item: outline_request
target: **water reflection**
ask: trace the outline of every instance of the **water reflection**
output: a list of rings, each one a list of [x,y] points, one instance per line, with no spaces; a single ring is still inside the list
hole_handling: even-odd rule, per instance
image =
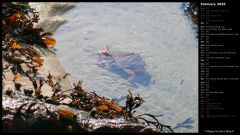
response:
[[[124,52],[111,50],[107,47],[104,47],[104,49],[100,51],[99,56],[99,60],[98,65],[101,67],[107,67],[109,71],[110,71],[118,75],[122,78],[129,81],[134,87],[138,87],[137,83],[138,84],[141,85],[145,87],[149,86],[151,81],[151,77],[146,70],[146,64],[142,57],[139,54],[135,53]]]
[[[177,124],[173,129],[184,128],[190,129],[194,127],[193,126],[192,124],[196,121],[195,120],[191,118],[187,118],[186,120],[182,122]]]

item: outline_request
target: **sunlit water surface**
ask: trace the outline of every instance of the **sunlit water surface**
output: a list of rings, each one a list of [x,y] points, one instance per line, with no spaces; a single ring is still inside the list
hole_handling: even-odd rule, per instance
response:
[[[54,35],[57,41],[56,52],[61,62],[67,71],[71,73],[70,82],[75,82],[82,80],[85,88],[90,91],[94,91],[105,97],[114,98],[120,98],[124,96],[131,90],[134,95],[140,94],[145,101],[140,108],[136,109],[138,113],[164,114],[160,119],[161,123],[170,125],[174,128],[176,132],[198,132],[198,44],[194,29],[192,27],[192,23],[184,13],[183,8],[183,3],[77,3],[77,7],[65,13],[64,16],[68,18],[68,22],[61,26]],[[106,66],[99,66],[98,52],[103,49],[104,46],[108,46],[115,50],[126,52],[131,52],[139,54],[146,63],[146,72],[151,76],[149,85],[132,84],[128,80],[117,73],[112,71]],[[119,103],[124,104],[124,100]]]

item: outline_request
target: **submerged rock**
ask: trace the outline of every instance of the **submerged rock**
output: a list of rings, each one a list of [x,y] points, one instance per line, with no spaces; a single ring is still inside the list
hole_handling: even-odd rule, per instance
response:
[[[110,71],[115,73],[119,75],[124,79],[128,80],[130,83],[134,85],[139,84],[143,86],[149,86],[149,85],[151,81],[151,77],[146,70],[146,64],[142,57],[138,54],[137,53],[133,53],[118,51],[110,50],[109,48],[105,47],[104,50],[100,51],[100,61],[99,65],[103,65],[107,66]]]
[[[61,14],[63,14],[70,9],[74,8],[76,6],[74,3],[68,2],[46,2],[30,2],[29,5],[34,8],[38,11],[40,12],[40,19],[38,24],[36,24],[36,27],[40,27],[44,28],[44,29],[54,33],[59,27],[60,26],[66,22],[68,20]]]
[[[199,10],[198,3],[194,2],[191,2],[187,3],[185,8],[185,12],[187,12],[187,14],[195,24],[198,24],[198,20],[199,16],[198,18],[199,12],[198,14]]]

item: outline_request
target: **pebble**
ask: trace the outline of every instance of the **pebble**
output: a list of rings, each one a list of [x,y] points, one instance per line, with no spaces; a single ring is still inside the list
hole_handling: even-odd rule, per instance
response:
[[[25,95],[28,96],[32,96],[33,90],[29,89],[25,89],[23,90]]]

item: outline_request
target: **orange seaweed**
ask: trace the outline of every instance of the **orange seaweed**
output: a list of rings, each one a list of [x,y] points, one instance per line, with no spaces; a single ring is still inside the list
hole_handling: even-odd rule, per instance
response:
[[[56,43],[56,40],[52,38],[48,37],[44,37],[44,39],[43,40],[47,48],[48,47],[54,47]]]
[[[39,67],[43,65],[44,60],[40,58],[32,58],[32,60],[36,63],[37,63],[38,68]]]
[[[61,110],[58,110],[59,115],[65,118],[73,118],[74,114],[74,113],[68,110],[64,109],[59,109]]]
[[[101,105],[96,108],[101,111],[108,110],[108,106],[105,105]]]
[[[21,73],[16,73],[16,74],[13,79],[14,83],[18,78],[19,80],[20,74]]]
[[[13,49],[20,49],[21,47],[18,43],[14,42],[11,47]]]

